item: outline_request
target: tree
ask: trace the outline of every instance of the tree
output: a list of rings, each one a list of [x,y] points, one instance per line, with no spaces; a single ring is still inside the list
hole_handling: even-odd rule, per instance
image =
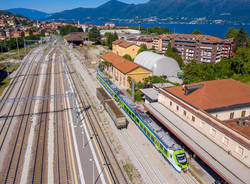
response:
[[[60,34],[63,36],[68,34],[72,32],[78,32],[78,28],[74,26],[68,25],[61,27],[60,30]]]
[[[97,44],[101,43],[101,37],[100,32],[95,25],[89,32],[89,40],[95,42]]]
[[[106,45],[110,48],[108,49],[112,49],[112,42],[116,40],[118,40],[118,36],[116,32],[114,34],[107,32],[106,34],[105,32],[106,41]]]
[[[171,44],[169,41],[167,49],[165,53],[165,55],[169,57],[173,57],[174,55],[173,56],[173,51],[171,45]]]
[[[140,48],[137,53],[137,55],[144,51],[147,51],[147,47],[146,44],[142,44],[141,43]]]
[[[226,38],[235,38],[237,35],[239,31],[240,30],[235,29],[234,27],[230,27],[227,31],[225,37]]]
[[[180,55],[179,56],[179,52],[176,48],[172,48],[171,45],[171,44],[169,41],[167,49],[165,53],[165,55],[174,59],[178,62],[180,68],[182,68],[184,65],[184,63]]]
[[[236,51],[238,47],[246,47],[247,44],[248,34],[243,28],[241,28],[238,33],[235,37],[236,49],[235,47]]]
[[[126,54],[122,57],[128,60],[133,61],[132,57],[128,54]]]
[[[192,33],[192,34],[197,35],[203,35],[202,31],[201,33],[200,30],[195,29]]]

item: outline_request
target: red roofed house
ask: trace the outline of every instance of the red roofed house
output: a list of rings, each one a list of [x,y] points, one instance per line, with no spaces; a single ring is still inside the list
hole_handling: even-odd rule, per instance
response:
[[[122,40],[117,40],[113,42],[112,43],[112,51],[116,54],[120,56],[123,56],[127,54],[131,56],[134,59],[136,56],[140,47],[135,44],[134,43]]]
[[[120,56],[113,53],[113,52],[109,52],[101,56],[102,60],[111,64],[112,65],[105,68],[105,69],[108,74],[111,75],[114,80],[115,84],[119,86],[120,88],[124,88],[126,89],[130,87],[129,83],[128,82],[128,78],[130,77],[136,81],[134,82],[138,82],[143,80],[143,79],[148,77],[152,75],[152,72],[139,65]]]

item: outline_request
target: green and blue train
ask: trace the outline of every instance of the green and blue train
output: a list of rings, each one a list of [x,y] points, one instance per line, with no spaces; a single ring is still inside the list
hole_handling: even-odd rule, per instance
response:
[[[134,106],[134,104],[128,103],[128,102],[124,96],[120,91],[102,72],[98,71],[97,74],[97,78],[98,80],[104,88],[115,100],[121,107],[128,116],[134,121],[137,126],[141,131],[154,146],[169,162],[174,168],[176,171],[180,173],[182,171],[186,173],[188,170],[188,161],[186,157],[185,151],[168,136],[160,136],[164,134],[162,133],[164,132],[159,131],[156,124],[151,125],[144,113],[141,112],[137,110]]]

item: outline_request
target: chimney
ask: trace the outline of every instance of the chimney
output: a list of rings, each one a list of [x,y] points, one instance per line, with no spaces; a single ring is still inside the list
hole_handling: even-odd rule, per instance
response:
[[[240,127],[242,123],[242,120],[240,118],[237,122],[237,125]]]

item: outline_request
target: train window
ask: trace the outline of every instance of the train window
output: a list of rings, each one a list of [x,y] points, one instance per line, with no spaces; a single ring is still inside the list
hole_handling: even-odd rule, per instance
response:
[[[154,139],[155,140],[153,136],[151,136],[151,139],[154,143]]]
[[[136,117],[136,122],[139,123],[138,117],[137,119]]]
[[[163,150],[165,154],[168,154],[168,151],[164,148]]]
[[[141,124],[140,125],[140,126],[143,130],[143,125]]]
[[[160,147],[163,151],[163,146],[164,145],[160,144]]]
[[[147,130],[147,134],[150,138],[150,134]]]
[[[144,126],[144,132],[146,132],[146,128]]]

